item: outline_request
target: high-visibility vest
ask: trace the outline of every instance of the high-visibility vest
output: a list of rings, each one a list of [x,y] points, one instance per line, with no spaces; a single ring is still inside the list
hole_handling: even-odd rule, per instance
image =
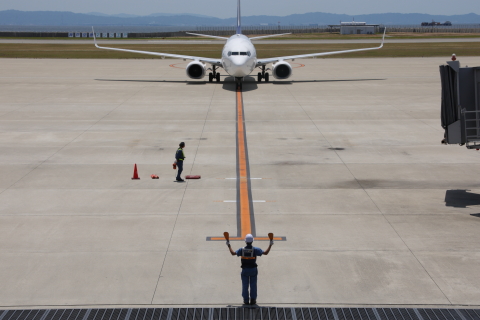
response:
[[[183,161],[185,157],[184,153],[182,148],[180,148],[177,150],[177,154],[179,150],[180,152],[181,150],[182,158],[177,159],[180,161]]]
[[[257,267],[256,260],[256,256],[255,252],[254,247],[249,248],[247,247],[243,247],[241,253],[241,268],[253,268]]]

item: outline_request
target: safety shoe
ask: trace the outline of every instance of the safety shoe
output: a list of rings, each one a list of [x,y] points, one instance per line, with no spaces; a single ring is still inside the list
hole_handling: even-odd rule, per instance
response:
[[[177,182],[184,182],[186,180],[182,179],[177,179]]]
[[[256,299],[252,299],[251,298],[250,305],[256,305],[257,301],[256,303]]]
[[[249,305],[249,302],[244,300],[243,303],[245,305]]]

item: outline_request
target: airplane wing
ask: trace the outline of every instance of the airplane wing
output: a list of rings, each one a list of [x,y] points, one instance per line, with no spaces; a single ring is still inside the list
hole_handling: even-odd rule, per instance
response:
[[[95,33],[93,30],[94,42],[95,46],[100,49],[102,49],[118,51],[134,53],[153,55],[157,56],[175,58],[187,60],[194,60],[199,61],[217,66],[222,67],[221,59],[217,59],[201,57],[193,56],[181,55],[166,53],[143,51],[125,49],[105,47],[98,46],[97,42],[96,41]]]
[[[358,49],[346,50],[339,51],[327,52],[308,54],[288,56],[270,58],[262,59],[258,59],[257,62],[256,67],[265,65],[269,63],[274,63],[279,61],[313,57],[339,54],[356,52],[372,50],[381,49],[383,46],[386,32],[386,28],[385,28],[381,44],[379,47]]]
[[[186,32],[186,34],[188,34],[198,36],[213,38],[218,39],[227,40],[230,38],[225,37],[209,35],[199,34]]]
[[[248,38],[251,40],[263,39],[264,38],[275,37],[285,35],[292,34],[290,33],[286,33],[282,34],[277,34],[262,36]]]

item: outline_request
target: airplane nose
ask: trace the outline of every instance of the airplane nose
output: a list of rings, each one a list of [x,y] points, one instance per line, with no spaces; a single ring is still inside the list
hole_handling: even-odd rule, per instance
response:
[[[236,77],[243,77],[247,75],[247,73],[245,71],[245,66],[241,65],[236,65],[231,68],[231,75],[235,76]]]
[[[236,77],[243,77],[247,75],[248,75],[249,72],[247,71],[246,64],[247,59],[242,57],[237,57],[236,59],[232,59],[232,63],[231,72],[230,74]]]

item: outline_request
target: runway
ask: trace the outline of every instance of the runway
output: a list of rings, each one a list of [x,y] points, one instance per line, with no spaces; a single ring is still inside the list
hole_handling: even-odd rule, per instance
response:
[[[293,77],[286,81],[256,83],[253,77],[247,78],[240,92],[222,69],[222,82],[189,81],[182,69],[188,62],[172,60],[130,60],[0,59],[0,232],[0,299],[1,309],[71,307],[214,307],[241,305],[240,261],[229,254],[224,241],[206,241],[212,237],[239,230],[238,216],[244,213],[259,238],[271,232],[287,241],[276,241],[270,254],[259,258],[259,306],[329,306],[480,307],[480,181],[479,153],[460,146],[441,146],[439,67],[447,58],[320,59],[296,60]],[[185,174],[202,175],[202,179],[174,184],[173,156],[180,141],[186,142]],[[480,66],[480,57],[461,57],[461,65]],[[131,180],[136,162],[141,180]],[[246,153],[241,161],[241,129]],[[266,250],[267,242],[259,241],[254,244]],[[248,193],[238,197],[243,182]],[[242,247],[242,241],[234,241],[233,247]],[[149,179],[154,172],[160,179]]]
[[[97,43],[106,45],[111,44],[222,44],[226,42],[222,40],[219,41],[200,37],[196,40],[161,40],[157,39],[147,40],[115,40],[101,39]],[[359,44],[373,44],[381,42],[381,38],[377,39],[336,40],[282,40],[280,38],[277,40],[254,40],[254,44]],[[444,43],[467,42],[480,42],[480,37],[476,38],[441,38],[419,39],[390,39],[387,37],[384,43]],[[12,43],[17,44],[21,43],[28,44],[93,44],[93,39],[78,40],[74,39],[58,40],[52,40],[18,39],[0,39],[0,43]]]

